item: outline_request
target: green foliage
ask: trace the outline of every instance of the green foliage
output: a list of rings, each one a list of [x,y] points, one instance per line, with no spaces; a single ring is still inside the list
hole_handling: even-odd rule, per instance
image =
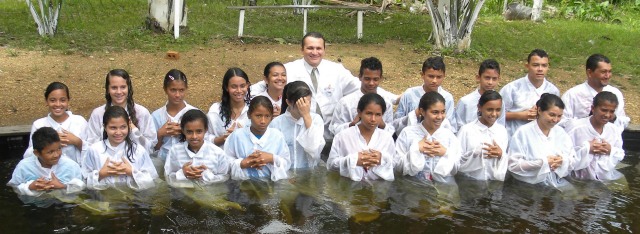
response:
[[[614,11],[614,6],[608,1],[590,0],[586,1],[568,0],[562,0],[560,8],[561,15],[568,18],[576,18],[582,20],[605,21],[609,21],[613,19]]]

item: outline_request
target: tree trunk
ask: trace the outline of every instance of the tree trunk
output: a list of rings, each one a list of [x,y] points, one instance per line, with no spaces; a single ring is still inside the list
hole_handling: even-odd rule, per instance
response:
[[[40,12],[40,14],[38,14],[31,0],[26,0],[27,5],[38,28],[39,35],[44,36],[54,36],[57,30],[57,26],[59,14],[62,4],[62,0],[58,1],[54,0],[38,0],[38,4]]]
[[[148,28],[158,33],[173,32],[174,24],[174,0],[148,0],[149,10],[146,22]],[[183,28],[187,26],[187,13],[186,0],[181,0],[181,16],[179,27]]]
[[[531,19],[534,21],[542,21],[542,12],[543,0],[533,0],[532,14]]]
[[[435,47],[439,49],[450,48],[454,48],[460,50],[466,50],[470,48],[472,30],[478,17],[480,10],[484,3],[484,0],[473,1],[471,0],[439,0],[437,9],[434,5],[433,0],[426,0],[426,5],[431,17],[432,29],[432,36],[435,41]]]
[[[313,1],[313,0],[293,0],[293,5],[311,5]],[[300,15],[298,14],[303,14],[303,9],[299,8],[295,8],[294,10],[294,14]]]

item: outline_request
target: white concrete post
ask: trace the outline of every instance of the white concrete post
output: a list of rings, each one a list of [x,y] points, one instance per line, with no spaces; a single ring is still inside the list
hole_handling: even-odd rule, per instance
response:
[[[238,33],[238,37],[242,37],[243,36],[244,18],[245,13],[245,9],[241,9],[240,12],[239,18]]]
[[[358,39],[362,39],[363,35],[363,11],[358,11],[357,14],[357,37]]]
[[[181,5],[181,0],[174,0],[174,11],[173,9],[174,15],[174,25],[173,23],[174,31],[174,37],[175,39],[179,38],[179,31],[181,15],[182,11]]]
[[[305,8],[303,10],[304,21],[303,19],[303,36],[306,35],[307,31],[307,16],[308,10],[309,9]]]

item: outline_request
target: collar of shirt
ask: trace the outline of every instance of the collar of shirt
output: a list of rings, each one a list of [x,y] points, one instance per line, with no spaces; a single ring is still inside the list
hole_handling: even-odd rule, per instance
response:
[[[203,158],[204,153],[207,142],[205,142],[198,151],[198,153],[196,153],[192,152],[189,148],[188,143],[182,144],[184,145],[184,149],[187,153],[187,156],[190,158]]]
[[[191,109],[192,108],[188,108],[190,105],[185,101],[182,102],[185,104],[185,107],[180,110],[175,116],[171,116],[168,112],[167,109],[168,101],[164,104],[163,108],[166,115],[171,122],[178,123],[180,123],[180,120],[183,114],[187,111]]]
[[[583,83],[586,88],[586,89],[590,94],[591,96],[596,97],[594,96],[598,94],[598,93],[595,89],[588,84],[588,81],[586,81]],[[603,91],[605,91],[605,90],[609,85],[603,87]]]
[[[493,135],[495,132],[496,124],[498,124],[497,121],[490,127],[485,125],[478,119],[476,121],[475,119],[475,124],[480,131],[480,132],[487,133],[491,136],[493,137]]]
[[[247,134],[249,134],[251,141],[254,145],[258,145],[262,148],[264,148],[268,145],[268,141],[271,130],[268,128],[259,140],[250,130],[250,128],[247,128]]]
[[[59,123],[52,118],[50,112],[47,116],[47,120],[52,128],[57,131],[60,131],[64,124],[65,125],[66,125],[71,117],[72,113],[71,111],[66,111],[67,115],[68,113],[68,117],[64,122],[60,123]]]
[[[126,144],[126,141],[124,141],[115,147],[111,145],[108,139],[104,139],[106,140],[103,140],[104,144],[106,145],[108,154],[115,158],[119,159],[125,155],[124,153]]]
[[[312,71],[314,67],[313,67],[309,64],[308,64],[306,60],[302,59],[303,60],[303,64],[307,73],[307,74],[311,74]],[[320,70],[322,70],[322,61],[324,61],[324,59],[323,58],[316,68],[316,75],[319,76],[320,74]]]
[[[50,168],[46,168],[42,166],[38,157],[34,155],[36,164],[38,167],[38,168],[43,175],[45,175],[45,178],[49,180],[51,179],[51,172],[55,170],[57,168],[58,164],[52,165],[52,167]],[[61,157],[60,159],[62,159]]]

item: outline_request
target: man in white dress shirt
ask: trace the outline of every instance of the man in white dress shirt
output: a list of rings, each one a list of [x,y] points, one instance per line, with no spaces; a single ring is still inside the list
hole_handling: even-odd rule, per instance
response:
[[[615,114],[610,121],[614,124],[617,129],[621,132],[628,126],[630,119],[625,113],[624,108],[624,101],[622,93],[619,89],[610,85],[609,83],[611,79],[612,71],[611,61],[605,56],[601,54],[593,54],[586,60],[586,71],[587,79],[584,83],[577,85],[565,92],[562,99],[566,106],[563,116],[563,119],[560,124],[564,127],[568,126],[569,122],[589,116],[593,99],[595,95],[603,91],[608,91],[616,95],[619,103],[615,111]]]

